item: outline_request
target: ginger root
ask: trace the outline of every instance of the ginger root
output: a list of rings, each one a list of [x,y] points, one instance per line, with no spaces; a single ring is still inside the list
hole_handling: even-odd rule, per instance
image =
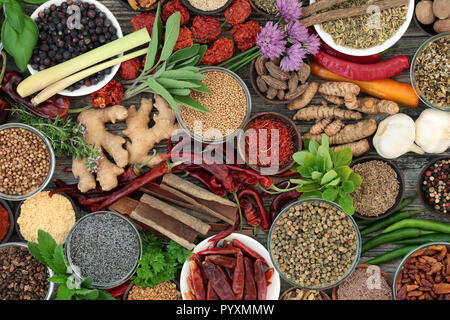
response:
[[[123,173],[123,169],[128,163],[128,151],[121,146],[126,142],[124,138],[113,134],[107,131],[105,123],[110,122],[114,123],[117,121],[125,120],[128,116],[128,112],[126,108],[122,106],[114,106],[103,109],[91,109],[81,112],[78,117],[78,121],[86,127],[85,140],[99,148],[101,157],[96,171],[97,178],[95,179],[94,173],[90,171],[87,165],[87,159],[80,159],[73,158],[72,165],[72,171],[74,176],[79,179],[78,188],[82,193],[96,188],[96,180],[99,181],[102,190],[107,191],[114,189],[118,185],[117,176]],[[113,163],[105,156],[104,151],[112,157],[115,163]]]
[[[387,100],[383,100],[371,97],[367,97],[363,98],[357,98],[356,101],[350,102],[346,101],[345,105],[349,109],[357,111],[368,114],[378,114],[380,113],[395,114],[399,112],[399,105],[393,101]]]
[[[325,134],[330,137],[338,133],[345,125],[342,121],[338,119],[329,124],[324,130]]]
[[[299,110],[294,116],[293,120],[302,120],[307,121],[323,119],[325,118],[345,120],[359,120],[362,118],[362,114],[358,112],[348,110],[340,109],[336,107],[320,106],[312,106]]]
[[[375,120],[371,119],[369,120],[361,121],[354,124],[347,125],[340,131],[336,135],[329,137],[329,141],[330,145],[337,145],[349,143],[357,141],[370,136],[375,133],[377,128],[377,124]],[[302,136],[302,139],[313,139],[320,142],[322,138],[320,134],[318,135],[311,135],[307,133]]]
[[[158,156],[151,159],[149,152],[156,144],[165,139],[170,138],[173,132],[179,128],[176,122],[176,117],[175,113],[165,99],[158,95],[155,95],[155,103],[150,99],[143,98],[138,111],[134,105],[130,107],[126,121],[127,129],[122,132],[132,141],[127,143],[126,147],[129,152],[129,164],[142,164],[146,163],[146,166],[153,167],[163,160]],[[149,129],[150,116],[153,106],[158,110],[158,114],[153,116],[155,125]]]
[[[363,139],[356,142],[353,142],[336,146],[331,148],[334,152],[339,151],[339,150],[344,148],[349,147],[352,151],[353,156],[356,157],[361,155],[369,151],[370,147],[369,143],[367,139]]]
[[[309,133],[313,135],[320,134],[324,132],[324,130],[332,121],[331,119],[325,118],[327,119],[322,119],[317,121],[316,124],[311,127]]]
[[[312,83],[308,83],[308,87],[307,87],[305,92],[300,96],[292,101],[288,104],[288,109],[291,110],[297,110],[301,109],[305,107],[311,102],[315,95],[319,87],[319,83],[317,82],[310,82]]]

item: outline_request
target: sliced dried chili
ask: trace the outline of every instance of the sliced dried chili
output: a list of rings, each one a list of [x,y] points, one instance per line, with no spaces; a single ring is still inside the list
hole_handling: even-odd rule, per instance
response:
[[[109,105],[120,105],[124,92],[123,86],[121,82],[112,79],[109,83],[102,88],[91,94],[92,106],[95,107],[104,108]]]

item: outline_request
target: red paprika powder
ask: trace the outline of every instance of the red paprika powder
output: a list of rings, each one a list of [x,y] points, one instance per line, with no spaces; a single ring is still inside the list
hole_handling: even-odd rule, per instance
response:
[[[232,40],[227,38],[220,38],[215,41],[213,45],[209,48],[207,50],[200,64],[207,65],[213,65],[218,64],[229,59],[233,57],[235,48],[234,49],[234,44]]]
[[[6,234],[7,233],[10,226],[9,217],[8,211],[2,206],[0,204],[0,242],[5,238]]]

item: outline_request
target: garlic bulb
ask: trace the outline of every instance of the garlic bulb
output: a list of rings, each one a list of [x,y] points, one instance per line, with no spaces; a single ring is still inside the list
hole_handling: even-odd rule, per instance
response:
[[[415,141],[426,153],[441,153],[446,151],[450,146],[450,113],[448,112],[432,109],[426,109],[421,114],[415,123],[415,135],[416,133]]]
[[[399,112],[398,114],[390,116],[380,122],[376,133],[373,139],[373,145],[380,156],[390,159],[396,158],[410,151],[422,154],[425,152],[421,148],[414,144],[415,136],[415,124],[413,119],[407,115]]]

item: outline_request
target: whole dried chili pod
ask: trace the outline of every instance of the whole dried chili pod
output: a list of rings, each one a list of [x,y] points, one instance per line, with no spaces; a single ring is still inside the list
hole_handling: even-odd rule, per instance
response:
[[[257,226],[261,224],[261,220],[259,216],[256,208],[254,204],[248,200],[246,199],[240,199],[239,202],[243,215],[247,221],[247,224],[251,226]]]
[[[197,253],[199,256],[208,255],[218,255],[218,254],[222,255],[233,254],[233,255],[238,253],[240,250],[237,248],[223,248],[217,247],[215,248],[210,248],[200,251]]]
[[[211,282],[208,281],[207,287],[206,300],[220,300],[220,299],[217,295],[212,286]]]
[[[244,258],[243,254],[241,250],[239,250],[237,254],[236,262],[236,266],[235,266],[232,279],[232,289],[235,295],[237,300],[242,300],[244,293],[245,275]]]
[[[253,263],[251,259],[247,257],[244,257],[245,275],[244,296],[244,300],[256,300],[257,296],[257,291],[255,282],[254,277]]]
[[[274,220],[280,212],[282,208],[290,202],[300,197],[302,193],[301,193],[296,190],[291,190],[286,192],[285,192],[278,195],[274,198],[269,209],[271,220],[274,221]]]
[[[261,175],[254,171],[253,170],[244,168],[234,165],[225,164],[225,165],[229,170],[234,171],[245,173],[247,177],[248,184],[256,185],[256,183],[260,183],[263,188],[268,189],[273,185],[273,179],[270,177]]]
[[[4,123],[8,120],[10,113],[10,104],[7,100],[1,99],[0,100],[0,125]]]
[[[252,258],[257,260],[261,260],[261,261],[265,266],[269,266],[265,259],[253,250],[249,248],[244,244],[240,241],[236,239],[233,239],[232,242],[233,246],[242,250],[243,253]]]
[[[255,260],[254,265],[254,269],[255,281],[257,289],[257,300],[266,300],[267,294],[267,283],[264,270],[263,267],[262,261],[258,259],[259,260]]]
[[[208,277],[208,281],[210,282],[212,287],[221,300],[235,300],[235,296],[233,292],[230,284],[226,276],[219,268],[219,267],[209,262],[204,262],[203,265]]]
[[[220,232],[209,240],[209,242],[211,242],[210,248],[212,248],[216,247],[217,243],[223,239],[227,237],[231,234],[236,230],[237,230],[240,224],[240,216],[238,212],[237,211],[237,215],[235,223],[233,225],[229,225],[227,228]]]
[[[265,207],[264,206],[261,195],[255,190],[251,188],[247,188],[245,189],[240,191],[238,195],[239,202],[240,201],[245,197],[249,197],[253,198],[258,208],[259,212],[259,216],[261,220],[261,224],[260,225],[263,231],[264,230],[269,230],[271,225],[271,221],[268,213]]]
[[[224,255],[208,255],[205,259],[205,261],[208,261],[220,266],[222,266],[226,268],[234,269],[236,265],[236,258],[229,257]]]
[[[206,298],[205,283],[206,279],[203,279],[203,278],[202,274],[198,265],[195,261],[191,260],[189,262],[190,270],[190,274],[192,282],[192,286],[194,290],[194,293],[196,300],[205,300]]]
[[[70,101],[67,97],[57,94],[35,107],[31,102],[32,96],[25,98],[20,97],[16,90],[18,85],[24,78],[22,75],[17,72],[10,72],[5,75],[2,84],[2,89],[12,100],[21,105],[25,107],[31,112],[36,115],[40,117],[49,119],[54,120],[58,117],[64,119],[66,119],[70,105]]]

